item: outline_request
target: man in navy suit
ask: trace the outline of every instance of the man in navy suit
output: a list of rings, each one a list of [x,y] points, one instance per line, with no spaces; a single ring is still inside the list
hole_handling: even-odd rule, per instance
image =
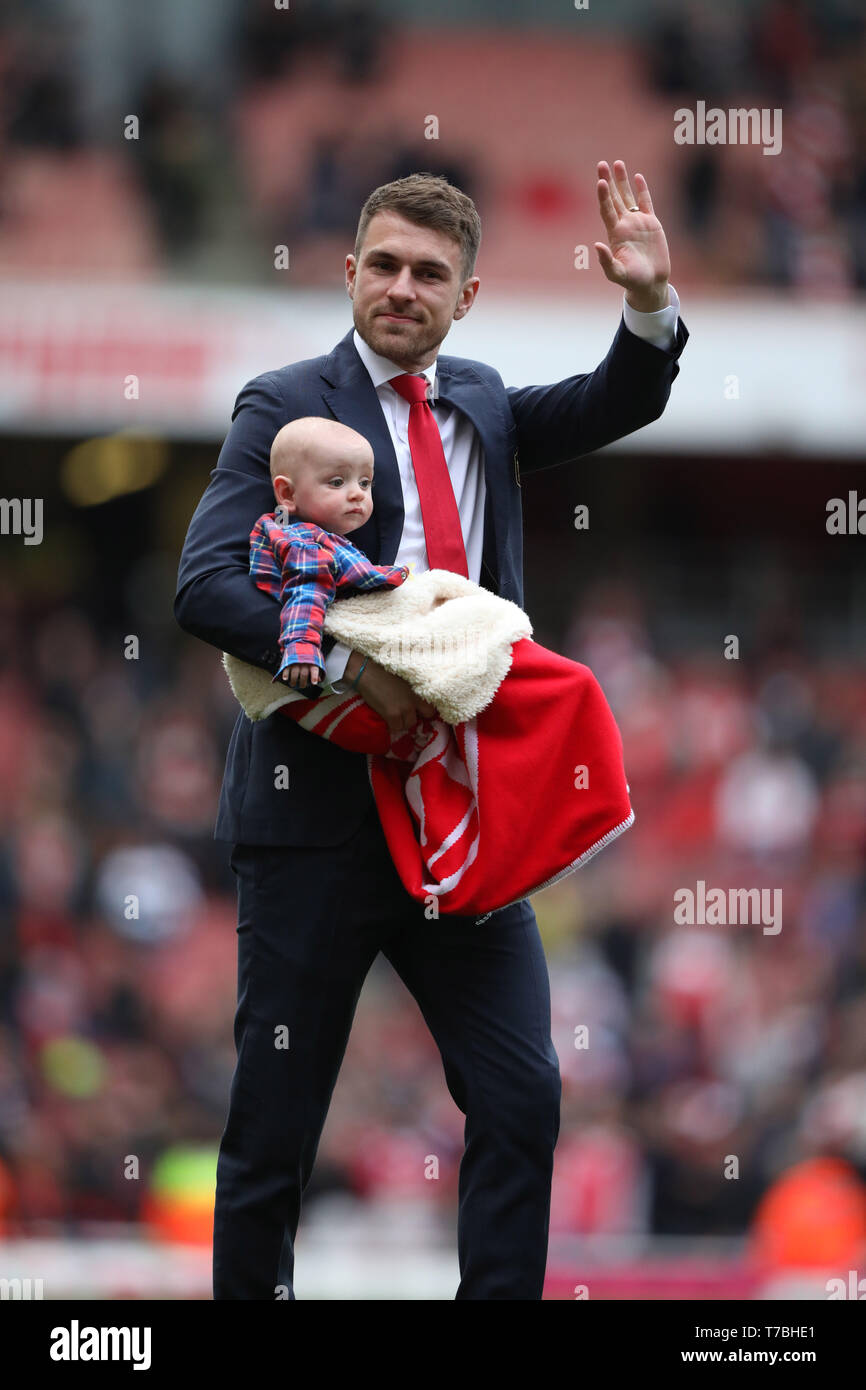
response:
[[[541,1299],[546,1264],[553,1155],[559,1129],[560,1074],[551,1036],[548,971],[533,911],[527,899],[482,921],[444,915],[433,921],[405,892],[388,854],[362,755],[349,753],[276,715],[255,724],[239,713],[229,746],[214,838],[228,840],[238,891],[237,1063],[219,1156],[214,1228],[215,1299],[293,1299],[294,1242],[301,1207],[364,978],[381,950],[414,996],[441,1052],[447,1088],[466,1117],[458,1212],[459,1299]],[[262,374],[240,390],[221,455],[189,527],[180,563],[175,613],[182,629],[273,674],[279,669],[279,607],[249,576],[249,535],[258,516],[273,509],[269,448],[280,426],[300,416],[333,418],[360,432],[374,448],[373,513],[351,539],[374,563],[428,565],[425,519],[419,501],[420,461],[409,448],[409,403],[390,382],[401,374],[423,375],[456,503],[468,578],[523,606],[521,474],[572,461],[655,420],[664,410],[687,336],[672,286],[667,245],[645,181],[620,162],[598,164],[598,204],[608,240],[595,245],[604,275],[624,290],[623,316],[608,354],[595,371],[550,385],[506,389],[494,367],[438,352],[452,322],[465,317],[476,298],[480,221],[472,201],[442,178],[420,173],[376,189],[364,205],[345,276],[355,325],[330,353]],[[364,659],[325,637],[326,683],[305,688],[308,699],[350,683],[396,732],[433,711],[397,676]]]

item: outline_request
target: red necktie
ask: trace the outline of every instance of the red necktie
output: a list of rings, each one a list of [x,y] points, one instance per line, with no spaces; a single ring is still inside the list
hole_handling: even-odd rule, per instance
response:
[[[428,561],[431,569],[443,569],[458,573],[468,578],[468,568],[458,510],[438,428],[426,398],[428,382],[423,375],[405,374],[390,379],[390,384],[409,404],[409,445],[420,501]]]

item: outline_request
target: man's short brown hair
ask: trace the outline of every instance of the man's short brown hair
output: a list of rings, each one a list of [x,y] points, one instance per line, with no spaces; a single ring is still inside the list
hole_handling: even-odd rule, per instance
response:
[[[442,176],[423,172],[409,175],[378,187],[368,197],[361,211],[353,253],[358,261],[369,223],[376,213],[386,210],[394,211],[410,221],[446,234],[461,246],[463,281],[473,275],[481,238],[481,223],[474,201]]]

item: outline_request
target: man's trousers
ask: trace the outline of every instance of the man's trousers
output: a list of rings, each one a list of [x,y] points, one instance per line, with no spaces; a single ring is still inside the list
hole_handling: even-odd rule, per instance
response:
[[[238,1001],[234,1031],[237,1059],[218,1163],[214,1227],[214,1299],[258,1299],[293,1298],[294,1245],[303,1191],[310,1177],[363,981],[381,950],[416,1000],[441,1054],[448,1089],[465,1117],[465,1152],[460,1165],[458,1219],[459,1299],[541,1299],[547,1253],[553,1154],[559,1131],[560,1073],[551,1035],[548,970],[533,910],[527,900],[494,913],[478,926],[474,918],[445,916],[430,920],[405,891],[394,868],[377,818],[373,815],[342,845],[323,847],[233,845],[230,861],[238,887]]]

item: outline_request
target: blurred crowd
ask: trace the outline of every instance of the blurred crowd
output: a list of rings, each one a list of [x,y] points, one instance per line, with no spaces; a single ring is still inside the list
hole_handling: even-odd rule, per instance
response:
[[[699,99],[709,108],[757,107],[782,110],[782,154],[760,158],[757,178],[753,160],[719,159],[719,146],[679,147],[675,160],[685,232],[714,279],[828,293],[866,288],[866,15],[856,0],[769,0],[742,8],[692,2],[668,4],[653,15],[645,46],[645,69],[653,90],[693,109]]]
[[[763,1196],[791,1166],[814,1157],[840,1160],[859,1187],[866,1176],[866,671],[852,660],[777,653],[758,667],[698,652],[662,659],[627,589],[607,603],[595,595],[572,615],[562,649],[595,671],[619,720],[637,823],[586,867],[533,899],[551,970],[554,1039],[563,1075],[562,1131],[555,1158],[553,1234],[735,1236],[748,1232]],[[153,1175],[168,1153],[217,1149],[234,1062],[231,1027],[235,1000],[235,899],[226,846],[211,839],[215,805],[235,706],[215,650],[170,629],[130,660],[129,635],[77,607],[27,608],[7,590],[0,599],[0,818],[0,1226],[6,1233],[61,1231],[152,1219]],[[416,1005],[382,959],[368,978],[308,1193],[308,1212],[326,1193],[420,1215],[453,1231],[463,1119],[446,1090],[440,1059]],[[783,927],[677,925],[674,894],[701,881],[709,887],[781,889]]]
[[[244,5],[224,4],[208,21],[213,27],[196,70],[159,49],[159,24],[134,30],[140,43],[105,49],[114,62],[84,62],[81,53],[98,49],[97,36],[58,3],[49,27],[39,15],[0,14],[0,67],[5,91],[0,116],[0,232],[18,216],[23,176],[9,174],[21,152],[51,151],[67,156],[95,148],[119,157],[152,231],[158,262],[165,269],[196,266],[196,257],[224,248],[223,274],[261,279],[272,260],[274,243],[292,245],[304,283],[339,283],[339,263],[322,239],[351,239],[363,199],[376,186],[419,168],[443,174],[477,199],[483,216],[516,238],[511,258],[515,279],[533,280],[533,265],[520,251],[533,220],[574,208],[575,175],[550,164],[545,146],[555,109],[523,111],[525,145],[537,150],[537,168],[520,167],[512,187],[504,171],[488,167],[510,139],[497,112],[430,140],[409,131],[399,99],[382,80],[400,67],[400,52],[425,40],[380,14],[373,0],[292,4],[290,19],[269,0]],[[632,52],[648,124],[660,105],[783,109],[783,155],[758,159],[714,146],[682,147],[665,137],[657,148],[653,182],[677,191],[663,215],[684,277],[700,286],[776,286],[824,295],[866,288],[866,17],[856,0],[761,0],[753,5],[717,6],[694,0],[670,0],[664,7],[622,15],[621,47]],[[576,80],[606,61],[605,41],[592,29],[571,36]],[[101,104],[92,87],[123,74],[121,90]],[[315,112],[306,94],[292,107],[293,92],[306,92],[312,73],[322,84]],[[135,139],[117,135],[129,112],[140,120]],[[489,45],[516,42],[508,29],[489,32]],[[516,206],[530,222],[522,231],[510,222]],[[561,51],[562,33],[550,30],[551,53]],[[598,137],[604,139],[606,116],[598,113]]]

